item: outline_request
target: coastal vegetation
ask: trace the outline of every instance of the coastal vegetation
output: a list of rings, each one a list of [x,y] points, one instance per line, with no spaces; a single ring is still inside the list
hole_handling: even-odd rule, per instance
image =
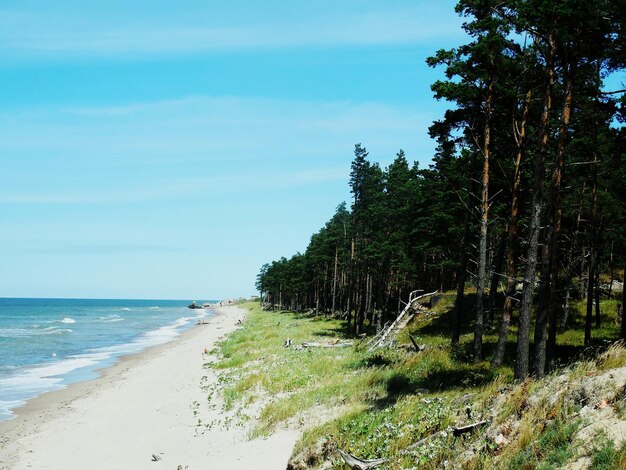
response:
[[[289,468],[340,467],[347,458],[384,459],[385,468],[557,468],[573,465],[597,468],[626,467],[626,443],[605,429],[624,429],[625,350],[626,328],[624,276],[626,267],[626,89],[615,79],[625,68],[624,3],[611,0],[507,1],[461,0],[456,7],[469,40],[455,49],[434,51],[427,64],[441,69],[446,77],[431,85],[435,99],[447,101],[449,108],[428,130],[438,146],[427,169],[409,161],[401,149],[386,168],[370,159],[366,146],[356,143],[349,178],[352,201],[340,204],[328,222],[312,236],[306,251],[265,264],[256,279],[261,301],[252,308],[247,325],[224,344],[224,367],[242,360],[228,388],[240,403],[262,394],[272,398],[260,414],[256,433],[265,433],[282,424],[300,424],[306,431],[295,451]],[[392,338],[384,344],[370,340],[384,333]],[[353,341],[352,347],[331,347],[330,342]],[[392,330],[390,325],[407,312],[406,320]],[[306,342],[327,342],[326,347],[306,347]],[[436,293],[413,303],[416,293]]]
[[[557,468],[580,463],[582,468],[619,468],[626,463],[626,445],[621,434],[626,425],[626,349],[617,342],[598,355],[581,352],[566,366],[540,379],[515,383],[513,366],[505,364],[493,370],[488,363],[474,364],[471,357],[473,332],[471,322],[462,324],[460,341],[466,348],[451,347],[445,326],[454,311],[454,292],[445,293],[433,307],[421,311],[389,347],[370,349],[368,339],[354,338],[345,321],[313,313],[262,310],[256,301],[243,304],[249,311],[242,327],[227,337],[218,347],[221,359],[211,366],[220,373],[225,409],[253,424],[251,437],[267,435],[286,426],[304,431],[290,461],[290,469],[319,468],[344,468],[339,449],[361,459],[385,459],[383,468]],[[574,326],[559,334],[559,342],[581,351],[585,333]],[[593,333],[606,342],[617,334],[618,325],[606,317],[604,326]],[[480,429],[455,437],[455,429],[483,421]],[[575,308],[573,323],[584,322],[585,308]],[[413,346],[409,334],[421,344],[419,350]],[[487,341],[496,341],[496,331],[486,337]],[[343,345],[351,338],[349,348]]]
[[[520,381],[531,375],[539,379],[576,353],[558,340],[573,327],[583,332],[583,347],[602,346],[602,340],[595,332],[620,316],[621,326],[612,339],[626,338],[626,316],[620,314],[625,302],[623,283],[626,260],[626,130],[623,126],[626,115],[623,85],[616,84],[615,76],[624,70],[624,4],[610,0],[509,1],[461,0],[455,10],[464,17],[468,42],[454,49],[434,51],[427,64],[442,69],[446,77],[432,84],[434,97],[449,102],[449,109],[428,129],[438,148],[428,169],[408,161],[402,149],[386,169],[370,159],[365,146],[356,144],[350,171],[351,204],[340,203],[331,219],[311,238],[307,251],[263,265],[256,281],[266,307],[331,314],[345,320],[354,336],[379,331],[397,316],[413,291],[456,291],[453,313],[447,318],[446,334],[451,345],[464,351],[460,328],[471,316],[473,333],[470,355],[476,364],[489,359],[494,370],[506,362],[514,368],[514,378]],[[585,314],[582,322],[578,317],[581,302]]]

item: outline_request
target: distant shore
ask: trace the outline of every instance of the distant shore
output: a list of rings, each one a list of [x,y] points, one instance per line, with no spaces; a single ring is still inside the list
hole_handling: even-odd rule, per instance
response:
[[[0,469],[77,469],[84,468],[108,470],[115,468],[144,469],[237,469],[241,468],[270,469],[284,469],[298,434],[288,431],[279,432],[264,440],[246,440],[246,427],[211,425],[224,419],[219,399],[208,400],[208,387],[218,382],[214,370],[205,368],[204,364],[214,359],[209,354],[220,338],[234,330],[245,315],[245,310],[235,306],[223,306],[212,309],[217,313],[207,323],[195,326],[170,343],[150,348],[140,353],[124,357],[113,366],[102,371],[98,379],[69,385],[66,389],[44,394],[28,402],[25,406],[15,410],[17,418],[0,423]]]

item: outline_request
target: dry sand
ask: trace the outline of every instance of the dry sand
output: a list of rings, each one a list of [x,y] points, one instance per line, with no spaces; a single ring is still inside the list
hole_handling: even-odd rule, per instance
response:
[[[215,372],[202,366],[212,359],[203,352],[214,348],[216,341],[237,328],[238,320],[243,319],[245,311],[238,307],[221,307],[208,324],[195,326],[172,342],[124,358],[95,380],[71,385],[66,389],[42,395],[16,411],[18,415],[15,419],[0,423],[0,469],[124,470],[147,469],[157,470],[166,469],[213,470],[246,469],[265,470],[284,469],[298,435],[296,431],[282,430],[265,439],[248,440],[246,426],[213,426],[208,428],[197,423],[217,422],[224,417],[221,406],[210,405],[205,386],[218,383]]]

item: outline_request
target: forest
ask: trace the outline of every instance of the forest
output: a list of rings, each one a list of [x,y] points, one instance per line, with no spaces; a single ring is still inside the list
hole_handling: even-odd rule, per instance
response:
[[[430,85],[435,99],[447,102],[448,111],[430,126],[429,133],[438,146],[427,169],[408,161],[402,149],[386,169],[371,159],[364,145],[356,144],[349,174],[351,202],[339,204],[330,220],[311,239],[306,251],[262,265],[256,284],[265,305],[299,311],[309,310],[343,317],[354,336],[378,329],[396,317],[412,291],[457,291],[449,328],[452,347],[458,345],[462,323],[471,322],[473,334],[471,351],[474,362],[489,360],[495,368],[502,363],[512,325],[516,328],[515,379],[544,376],[553,362],[558,331],[571,321],[571,301],[585,299],[584,343],[591,345],[593,327],[600,323],[600,298],[614,295],[626,268],[626,89],[619,79],[626,61],[625,36],[626,3],[622,0],[461,0],[455,9],[464,19],[467,43],[453,49],[433,51],[426,64],[441,70],[446,77]],[[487,328],[497,328],[499,338],[491,357],[486,357],[482,338]],[[626,315],[621,315],[621,337],[626,339]],[[626,303],[622,286],[619,310]]]

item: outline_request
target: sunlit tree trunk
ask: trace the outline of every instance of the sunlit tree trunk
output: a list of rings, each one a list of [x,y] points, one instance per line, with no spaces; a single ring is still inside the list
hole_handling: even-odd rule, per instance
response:
[[[507,228],[506,274],[507,281],[505,302],[504,303],[498,341],[492,362],[492,367],[499,367],[502,363],[504,357],[509,331],[513,309],[514,296],[516,291],[516,248],[518,236],[518,226],[520,197],[522,181],[522,165],[525,154],[526,132],[526,123],[533,92],[529,90],[526,95],[521,122],[518,130],[515,125],[513,132],[515,138],[517,151],[516,153],[514,177],[513,181],[510,219]]]
[[[516,380],[525,380],[529,373],[530,323],[530,317],[535,289],[537,259],[541,226],[541,215],[543,203],[543,196],[545,181],[545,166],[546,156],[549,139],[549,117],[552,105],[552,89],[554,81],[554,58],[556,47],[553,37],[549,35],[548,42],[548,51],[546,55],[546,82],[544,94],[543,109],[540,120],[539,148],[535,157],[535,172],[529,228],[528,244],[524,274],[524,284],[520,311],[518,335],[517,356],[515,371]]]
[[[488,234],[489,192],[489,166],[491,131],[491,127],[490,123],[493,89],[493,78],[490,76],[485,98],[485,121],[483,145],[482,149],[483,159],[481,202],[480,233],[479,245],[476,302],[476,315],[474,333],[474,362],[480,362],[482,359],[482,339],[484,327],[484,293],[486,281],[487,244]]]
[[[553,352],[556,342],[557,295],[559,256],[558,243],[561,231],[562,207],[561,189],[566,152],[567,137],[571,116],[573,93],[573,65],[570,64],[566,72],[565,83],[565,96],[560,123],[557,152],[555,158],[549,190],[547,210],[547,222],[542,262],[542,271],[538,296],[537,316],[534,339],[535,343],[535,351],[534,372],[536,377],[543,377],[545,372],[546,356],[547,324],[549,319],[551,334],[553,341],[551,349]]]

